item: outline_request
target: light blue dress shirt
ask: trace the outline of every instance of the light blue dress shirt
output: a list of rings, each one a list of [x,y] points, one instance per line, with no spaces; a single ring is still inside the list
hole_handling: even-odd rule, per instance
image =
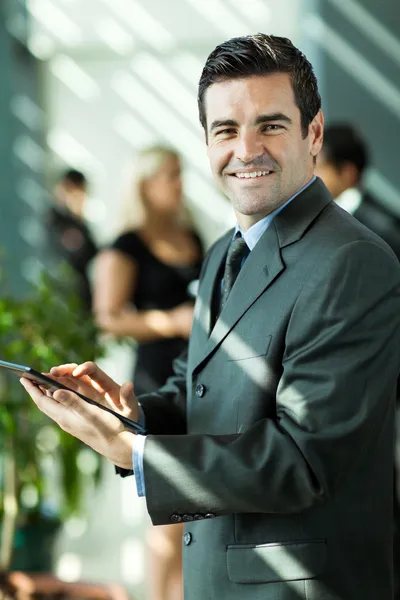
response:
[[[301,193],[307,188],[317,179],[314,175],[310,181],[286,202],[271,213],[250,227],[247,231],[243,232],[237,224],[234,235],[239,231],[243,237],[250,251],[251,252],[259,240],[272,222],[275,216],[280,212]],[[137,495],[140,497],[145,496],[146,491],[145,487],[143,459],[146,436],[137,434],[132,457],[137,490]],[[145,428],[145,417],[141,408],[139,423]]]

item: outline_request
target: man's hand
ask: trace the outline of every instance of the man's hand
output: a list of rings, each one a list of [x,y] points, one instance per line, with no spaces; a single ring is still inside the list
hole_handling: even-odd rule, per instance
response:
[[[132,452],[135,439],[135,434],[125,429],[119,419],[101,409],[89,404],[72,392],[57,390],[51,395],[45,393],[28,379],[22,378],[21,383],[41,411],[55,421],[63,429],[85,443],[120,467],[132,469]],[[139,406],[133,392],[133,385],[129,383],[119,386],[93,363],[89,362],[79,366],[75,365],[65,365],[53,368],[50,374],[52,378],[129,418],[136,420],[139,418]]]
[[[68,386],[94,400],[135,421],[139,421],[140,408],[133,390],[133,385],[131,382],[125,383],[121,386],[112,379],[93,362],[86,362],[78,366],[75,364],[70,364],[53,367],[50,372],[51,377],[61,380]]]

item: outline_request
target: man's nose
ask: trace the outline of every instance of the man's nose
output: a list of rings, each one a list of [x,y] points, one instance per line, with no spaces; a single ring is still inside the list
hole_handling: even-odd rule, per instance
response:
[[[263,145],[260,136],[255,133],[251,132],[243,133],[238,137],[235,152],[236,158],[240,160],[244,163],[250,163],[256,158],[260,156],[264,153]]]

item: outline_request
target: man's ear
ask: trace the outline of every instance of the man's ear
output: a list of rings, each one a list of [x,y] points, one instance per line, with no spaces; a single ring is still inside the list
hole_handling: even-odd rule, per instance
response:
[[[317,114],[312,121],[309,126],[310,153],[314,158],[318,155],[322,147],[323,143],[324,121],[324,116],[321,108]]]

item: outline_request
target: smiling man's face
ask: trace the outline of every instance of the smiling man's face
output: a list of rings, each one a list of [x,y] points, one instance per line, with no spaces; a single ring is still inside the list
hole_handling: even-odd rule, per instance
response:
[[[313,176],[313,157],[317,155],[322,145],[323,116],[320,110],[310,125],[307,138],[303,137],[300,111],[296,104],[290,78],[285,72],[275,74],[228,80],[212,84],[206,91],[205,102],[207,125],[208,156],[214,177],[233,205],[239,224],[245,229],[275,210],[305,185]]]

